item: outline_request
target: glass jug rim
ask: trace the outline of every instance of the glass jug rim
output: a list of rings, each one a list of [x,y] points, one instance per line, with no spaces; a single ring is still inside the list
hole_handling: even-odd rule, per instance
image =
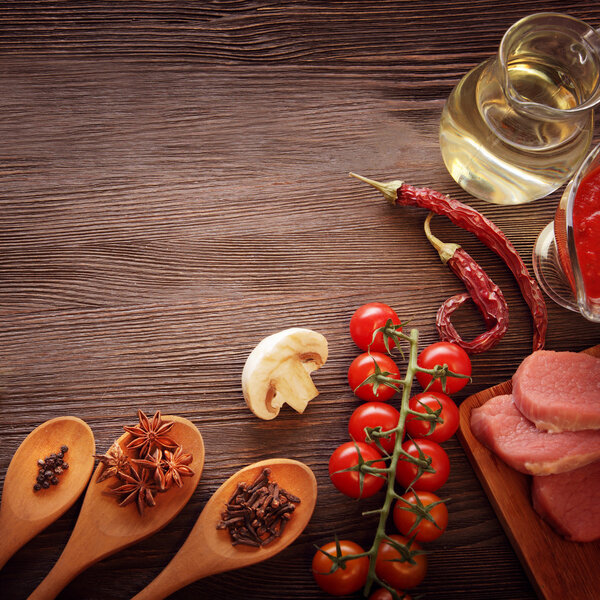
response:
[[[581,313],[590,320],[595,321],[600,321],[600,306],[595,308],[590,301],[585,291],[584,283],[575,243],[575,233],[573,221],[573,213],[575,200],[579,186],[584,177],[589,173],[592,166],[600,157],[600,143],[589,152],[577,171],[571,183],[568,193],[565,221],[567,239],[568,255],[575,283],[576,293],[576,301]],[[600,166],[599,162],[594,166]]]
[[[581,114],[591,110],[600,103],[600,30],[596,30],[584,21],[568,14],[553,12],[537,12],[526,16],[515,22],[503,35],[498,52],[498,57],[503,73],[503,86],[511,101],[527,112],[538,112],[550,118],[562,119]],[[515,32],[526,24],[539,19],[555,19],[577,25],[585,34],[580,34],[580,39],[597,58],[598,77],[594,88],[586,100],[574,107],[566,109],[560,109],[523,98],[519,93],[514,90],[509,78],[506,47],[510,39],[515,36]]]

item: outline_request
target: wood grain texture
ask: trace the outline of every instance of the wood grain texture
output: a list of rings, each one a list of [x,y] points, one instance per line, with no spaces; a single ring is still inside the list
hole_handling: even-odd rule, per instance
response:
[[[458,437],[508,536],[540,597],[546,600],[561,600],[566,597],[576,600],[587,600],[594,597],[600,585],[600,573],[597,567],[600,556],[600,542],[582,543],[569,542],[557,533],[537,515],[531,502],[531,477],[513,470],[478,441],[471,429],[471,411],[494,397],[512,392],[512,380],[502,383],[468,397],[460,406],[460,421]],[[600,358],[600,345],[585,351]]]
[[[178,550],[212,492],[240,467],[272,456],[299,459],[313,468],[320,488],[317,506],[306,532],[284,553],[260,565],[208,578],[179,591],[173,598],[322,598],[309,573],[314,547],[338,534],[368,545],[375,525],[361,511],[377,506],[378,499],[358,503],[341,496],[328,481],[327,462],[334,447],[347,440],[347,421],[356,404],[346,382],[346,369],[357,352],[348,335],[348,320],[358,305],[371,300],[387,302],[419,329],[422,346],[437,340],[434,318],[441,301],[464,289],[424,238],[422,210],[391,208],[374,191],[347,177],[350,170],[383,180],[398,178],[439,189],[473,205],[500,226],[529,265],[535,237],[551,219],[560,193],[519,208],[488,205],[468,197],[446,173],[438,146],[438,122],[446,96],[464,73],[496,50],[504,30],[518,18],[539,10],[561,10],[600,28],[600,6],[587,0],[357,2],[163,2],[15,2],[0,4],[0,476],[3,481],[12,454],[32,428],[54,416],[75,415],[90,423],[99,451],[105,451],[140,408],[188,417],[200,428],[206,447],[206,463],[200,483],[187,507],[160,533],[89,568],[63,590],[60,599],[130,598],[152,580]],[[431,569],[418,591],[430,599],[531,599],[536,596],[457,440],[446,442],[453,469],[443,494],[452,497],[449,531],[429,548]],[[301,416],[284,409],[273,422],[260,422],[244,406],[240,379],[244,361],[259,339],[292,325],[321,331],[329,341],[330,359],[313,377],[321,393]],[[503,290],[511,311],[509,331],[497,348],[473,359],[474,379],[456,401],[507,379],[531,348],[532,328],[528,310],[508,269],[473,236],[436,217],[432,229],[442,239],[462,244]],[[6,598],[26,598],[56,562],[76,519],[80,503],[19,551],[0,573],[0,588]],[[599,342],[600,328],[549,302],[548,348],[580,350]],[[456,315],[456,325],[466,339],[476,336],[484,324],[471,306]]]

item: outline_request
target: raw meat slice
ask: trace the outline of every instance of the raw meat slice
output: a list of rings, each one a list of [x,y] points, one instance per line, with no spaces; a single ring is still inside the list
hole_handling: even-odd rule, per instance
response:
[[[540,429],[554,432],[563,431],[575,431],[587,429],[600,429],[600,359],[587,354],[569,352],[537,351],[524,359],[512,379],[514,402],[519,410]]]
[[[501,395],[491,399],[479,408],[474,408],[471,413],[471,430],[478,440],[500,457],[508,465],[519,472],[535,475],[548,475],[572,470],[600,459],[600,431],[589,430],[577,432],[550,433],[539,430],[518,411],[510,395]]]
[[[600,477],[600,461],[566,473],[542,477],[534,477],[532,484],[532,495],[533,505],[536,512],[563,536],[572,541],[589,542],[600,538]]]

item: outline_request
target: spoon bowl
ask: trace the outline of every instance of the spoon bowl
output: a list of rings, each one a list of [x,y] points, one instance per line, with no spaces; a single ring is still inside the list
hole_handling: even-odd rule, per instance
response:
[[[258,462],[241,469],[221,485],[209,500],[184,544],[163,571],[145,588],[135,596],[133,600],[161,600],[186,585],[204,577],[254,564],[270,558],[290,545],[302,532],[311,518],[317,498],[317,485],[315,477],[310,468],[301,462],[289,459],[271,459]],[[251,483],[265,467],[271,468],[271,479],[285,489],[299,497],[301,501],[296,508],[282,535],[267,546],[257,548],[243,545],[233,546],[228,531],[221,529],[217,529],[224,507],[234,492],[238,482]]]
[[[173,487],[167,492],[156,496],[156,506],[148,507],[140,516],[135,502],[125,506],[119,506],[116,498],[105,493],[114,486],[114,479],[110,478],[98,483],[104,467],[100,464],[94,474],[85,496],[80,514],[68,542],[54,567],[30,596],[30,600],[53,599],[75,577],[96,562],[150,536],[168,524],[186,505],[198,484],[204,464],[204,446],[202,437],[196,426],[189,420],[176,416],[165,415],[162,420],[176,423],[168,434],[183,447],[185,452],[193,454],[193,460],[189,466],[194,471],[194,476],[183,478],[183,487]],[[132,439],[127,432],[116,441],[127,454],[126,444]]]
[[[0,569],[19,548],[66,512],[75,502],[85,489],[93,470],[95,445],[93,433],[89,426],[81,419],[71,416],[53,418],[40,425],[27,436],[15,453],[11,461],[6,475],[0,510]],[[70,465],[60,476],[58,485],[34,492],[33,488],[39,469],[36,461],[57,452],[63,444],[69,448],[64,460]]]

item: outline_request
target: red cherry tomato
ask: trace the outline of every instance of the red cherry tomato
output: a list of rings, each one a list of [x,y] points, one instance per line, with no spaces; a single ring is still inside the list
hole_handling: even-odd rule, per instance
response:
[[[448,522],[448,511],[446,506],[437,495],[427,491],[412,491],[404,494],[396,501],[393,511],[393,521],[399,532],[408,537],[413,537],[420,542],[430,542],[441,536],[446,529]],[[424,516],[415,527],[418,517],[414,510],[424,515],[428,514],[432,521]]]
[[[394,598],[389,590],[385,588],[380,588],[375,591],[369,596],[368,600],[394,600]],[[399,590],[395,590],[397,595],[400,600],[412,600],[411,596]]]
[[[350,436],[357,441],[366,442],[366,435],[365,428],[368,427],[373,429],[380,427],[382,431],[389,431],[397,426],[400,416],[399,411],[389,404],[381,402],[366,402],[358,407],[353,413],[350,418],[348,427]],[[393,451],[396,436],[393,434],[386,438],[382,437],[377,439],[384,450],[390,455]],[[368,444],[377,448],[375,441],[372,441]]]
[[[334,450],[329,460],[329,477],[334,486],[343,494],[352,498],[367,498],[378,492],[385,482],[385,477],[379,477],[370,473],[362,473],[344,470],[359,464],[359,451],[363,461],[377,461],[369,465],[379,469],[385,469],[385,464],[381,459],[381,454],[374,448],[362,442],[346,442]]]
[[[363,350],[368,350],[385,353],[387,350],[384,341],[383,333],[379,332],[373,337],[375,330],[386,326],[387,322],[391,321],[392,325],[400,326],[400,320],[394,310],[387,305],[379,302],[373,302],[364,305],[357,309],[353,315],[350,322],[350,334],[357,346]],[[390,352],[396,345],[395,341],[387,338]],[[401,326],[395,330],[401,331]]]
[[[401,456],[398,461],[395,475],[397,482],[405,488],[412,487],[416,489],[428,491],[435,491],[443,485],[447,480],[449,475],[450,465],[449,459],[443,448],[438,444],[428,439],[420,438],[412,440],[407,440],[401,445],[405,452],[414,457],[419,458],[421,453],[425,459],[431,458],[430,466],[435,472],[424,471],[417,480],[418,466]]]
[[[432,369],[437,365],[447,365],[449,370],[455,373],[468,376],[471,376],[471,362],[466,352],[458,345],[448,342],[437,342],[425,348],[420,354],[417,360],[417,365],[422,368],[428,369]],[[459,391],[469,382],[468,378],[458,378],[450,376],[446,378],[446,385],[444,390],[441,379],[436,379],[426,391],[443,392],[450,395]],[[427,373],[417,372],[416,375],[418,381],[422,388],[425,389],[433,377]]]
[[[428,391],[412,397],[409,401],[409,408],[415,412],[419,412],[426,415],[441,411],[438,416],[443,422],[437,422],[421,420],[414,415],[410,414],[407,415],[405,425],[406,432],[412,437],[426,437],[431,440],[439,443],[444,442],[451,438],[457,430],[459,422],[459,411],[453,400],[446,395],[440,392],[430,392]]]
[[[357,356],[349,367],[348,376],[349,383],[356,396],[363,400],[370,401],[379,401],[384,402],[389,400],[395,395],[396,390],[381,379],[384,376],[396,380],[400,380],[400,373],[396,364],[392,358],[388,355],[376,352],[364,353]],[[361,385],[369,377],[373,376],[377,377],[376,372],[378,368],[380,372],[380,380],[377,382],[371,382]]]
[[[369,560],[367,556],[347,561],[344,569],[339,567],[334,572],[330,572],[334,562],[325,554],[320,549],[336,557],[336,542],[332,541],[322,546],[313,557],[312,566],[312,571],[316,582],[322,590],[329,594],[342,596],[352,594],[365,585],[369,567]],[[361,546],[349,540],[341,540],[339,543],[342,556],[353,554],[360,554],[364,552]]]
[[[329,472],[330,478],[335,487],[344,494],[353,498],[367,498],[379,491],[386,481],[384,476],[380,477],[369,473],[362,474],[362,490],[361,487],[361,473],[355,470],[350,471],[344,470],[359,464],[359,451],[363,461],[375,461],[370,466],[383,469],[386,465],[381,459],[381,455],[376,449],[369,445],[361,442],[346,442],[338,447],[331,456],[329,462]]]
[[[423,554],[416,554],[412,556],[412,563],[404,558],[399,551],[386,541],[383,541],[380,545],[376,559],[376,573],[381,579],[394,588],[403,589],[410,589],[420,584],[424,579],[427,569],[427,557]],[[394,534],[388,537],[401,544],[408,545],[409,541],[406,537]],[[410,550],[420,550],[420,546],[417,542],[413,542],[410,546]]]

